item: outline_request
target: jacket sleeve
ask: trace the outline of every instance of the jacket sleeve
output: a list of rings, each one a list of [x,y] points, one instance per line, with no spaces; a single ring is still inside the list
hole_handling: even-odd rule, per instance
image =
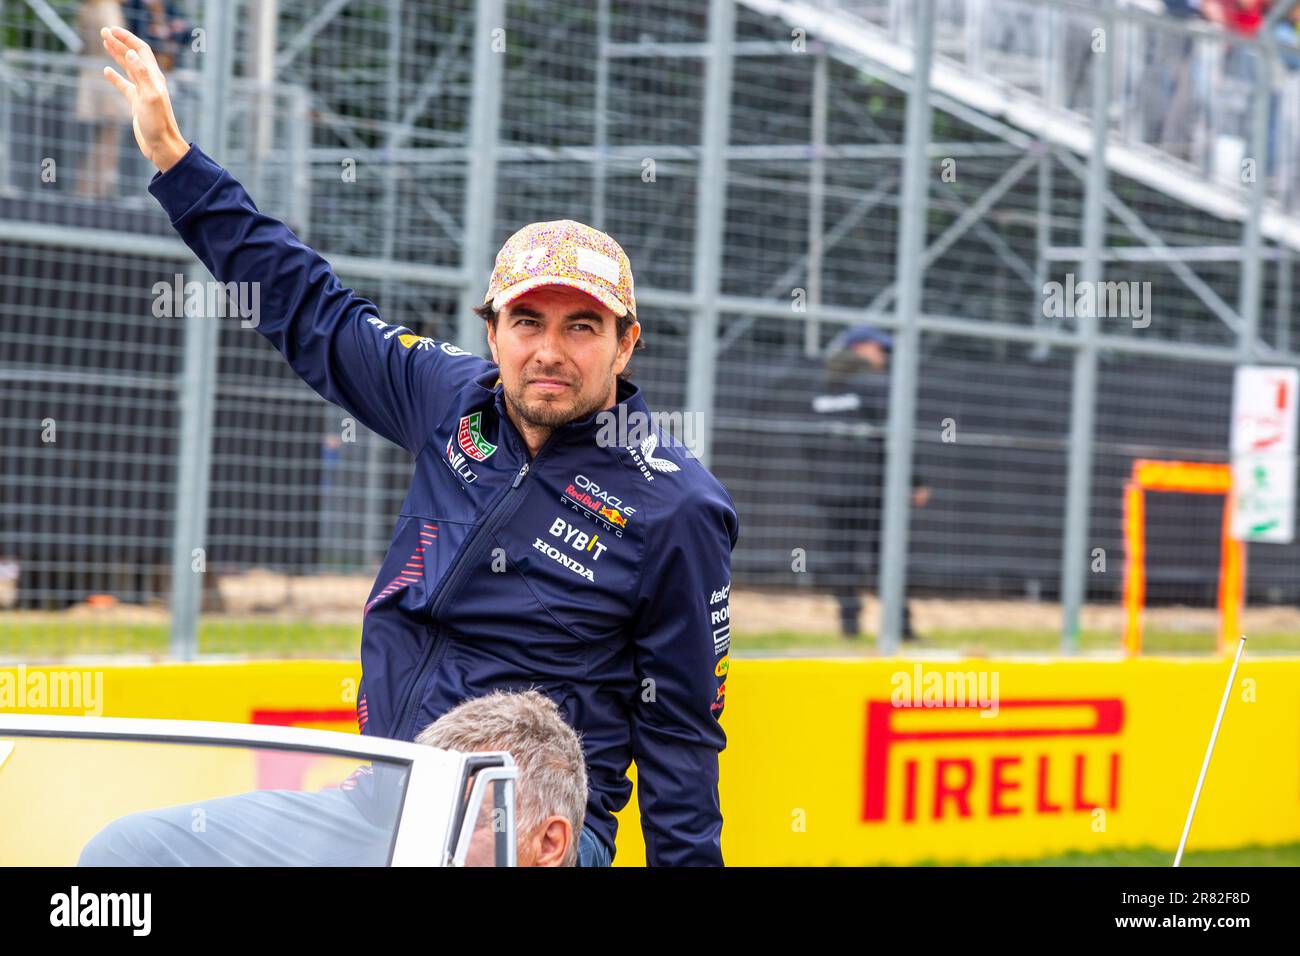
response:
[[[341,284],[326,260],[301,241],[284,223],[260,213],[245,190],[228,172],[192,144],[187,154],[167,172],[156,174],[148,187],[170,217],[172,225],[217,281],[235,289],[242,306],[254,305],[252,323],[284,356],[297,374],[325,399],[341,407],[367,427],[417,456],[435,423],[458,389],[495,365],[454,346],[417,335],[407,328],[383,323],[374,304]]]
[[[718,755],[727,742],[719,721],[724,707],[730,638],[729,603],[731,553],[737,537],[738,524],[732,504],[711,499],[701,507],[680,509],[660,518],[647,545],[650,560],[639,590],[634,642],[638,689],[631,715],[632,756],[636,764],[638,798],[648,866],[722,865],[721,838],[722,819],[718,793]]]

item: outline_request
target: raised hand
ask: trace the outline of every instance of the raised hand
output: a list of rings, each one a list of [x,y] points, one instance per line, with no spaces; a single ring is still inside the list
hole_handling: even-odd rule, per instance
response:
[[[104,75],[127,99],[131,109],[134,135],[143,155],[164,173],[188,152],[189,146],[179,129],[171,104],[165,76],[148,44],[122,27],[103,28],[101,35],[105,49],[126,72],[125,78],[111,67],[104,67]]]

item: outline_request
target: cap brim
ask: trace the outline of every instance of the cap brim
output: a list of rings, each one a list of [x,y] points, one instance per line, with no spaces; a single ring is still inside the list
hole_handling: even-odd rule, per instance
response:
[[[561,285],[576,289],[589,295],[607,307],[619,318],[629,315],[629,310],[614,296],[593,283],[564,276],[535,276],[512,285],[503,290],[490,300],[495,310],[499,311],[512,301],[526,293],[544,286]]]

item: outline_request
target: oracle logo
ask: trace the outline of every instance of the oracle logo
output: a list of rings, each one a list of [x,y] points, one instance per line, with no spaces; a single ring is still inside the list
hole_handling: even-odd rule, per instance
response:
[[[593,498],[601,500],[629,516],[635,514],[638,509],[624,504],[620,497],[616,497],[582,474],[577,474],[573,482],[578,488],[588,492]]]
[[[1097,744],[1119,735],[1124,723],[1124,704],[1120,698],[1000,700],[1001,719],[968,729],[954,726],[953,712],[979,713],[979,705],[937,707],[920,710],[896,708],[889,700],[867,701],[862,821],[879,823],[889,818],[889,782],[901,774],[901,798],[893,816],[903,822],[956,820],[979,817],[1041,816],[1119,808],[1120,752]],[[982,746],[963,753],[962,742],[991,740],[1006,745],[994,751]],[[1076,740],[1076,747],[1037,746],[1051,740]],[[899,745],[908,745],[906,754],[898,754]],[[1066,719],[1084,715],[1086,722]],[[906,719],[907,730],[898,725]]]

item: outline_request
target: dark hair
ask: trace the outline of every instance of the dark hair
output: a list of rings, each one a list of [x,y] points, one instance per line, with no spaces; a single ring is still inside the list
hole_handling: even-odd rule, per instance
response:
[[[473,311],[495,330],[498,313],[488,301],[474,307]],[[637,320],[633,314],[629,313],[617,318],[616,329],[617,336],[620,341]],[[620,380],[630,380],[632,369],[632,363],[630,358],[628,364],[617,376]],[[634,347],[634,350],[646,348],[644,337],[639,337]]]

